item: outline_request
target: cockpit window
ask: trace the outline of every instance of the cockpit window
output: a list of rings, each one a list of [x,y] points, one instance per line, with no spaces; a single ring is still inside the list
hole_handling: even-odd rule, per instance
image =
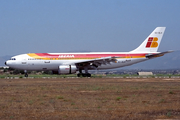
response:
[[[11,58],[11,60],[17,60],[15,58]]]

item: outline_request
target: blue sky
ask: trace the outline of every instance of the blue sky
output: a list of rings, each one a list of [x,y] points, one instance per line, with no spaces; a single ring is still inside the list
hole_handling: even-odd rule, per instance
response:
[[[88,51],[99,52],[118,51],[116,52],[130,51],[139,46],[144,40],[156,27],[163,26],[167,27],[159,49],[159,51],[174,50],[179,50],[180,40],[180,6],[180,0],[0,0],[0,56],[11,55],[15,55],[24,53],[59,52],[71,52]]]

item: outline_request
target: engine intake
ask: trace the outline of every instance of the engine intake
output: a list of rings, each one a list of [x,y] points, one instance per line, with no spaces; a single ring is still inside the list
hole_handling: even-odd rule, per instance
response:
[[[77,69],[78,68],[74,65],[60,65],[58,71],[59,74],[72,74],[76,73]]]

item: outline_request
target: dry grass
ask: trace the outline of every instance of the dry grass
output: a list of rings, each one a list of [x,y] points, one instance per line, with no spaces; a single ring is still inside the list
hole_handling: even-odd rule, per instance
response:
[[[144,119],[148,120],[153,119],[176,119],[180,118],[180,79],[141,79],[105,78],[63,78],[61,79],[0,79],[0,119],[17,119],[22,120],[29,119],[27,120],[38,119],[77,119],[79,120],[90,119]]]

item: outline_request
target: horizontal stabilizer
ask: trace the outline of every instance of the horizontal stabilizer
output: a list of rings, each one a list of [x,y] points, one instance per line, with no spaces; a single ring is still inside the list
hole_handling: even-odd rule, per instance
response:
[[[163,56],[165,54],[170,53],[175,51],[170,50],[168,51],[167,51],[155,54],[147,54],[146,57],[147,58],[151,59],[152,58]]]

